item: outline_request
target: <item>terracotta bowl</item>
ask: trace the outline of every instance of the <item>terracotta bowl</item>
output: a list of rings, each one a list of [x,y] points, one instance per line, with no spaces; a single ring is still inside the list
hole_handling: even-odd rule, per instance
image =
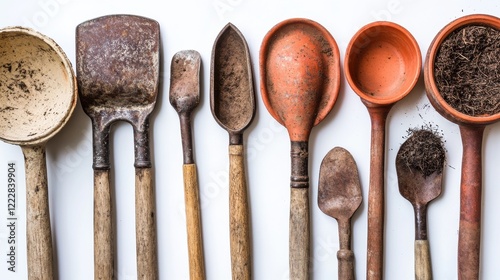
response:
[[[421,55],[419,47],[413,36],[404,28],[394,23],[390,22],[378,21],[380,22],[374,22],[363,27],[353,36],[347,48],[344,64],[346,77],[352,89],[366,102],[381,105],[387,105],[397,102],[409,93],[417,82],[421,69]]]
[[[459,28],[469,25],[483,25],[492,27],[496,29],[500,30],[500,18],[488,15],[476,14],[474,15],[464,16],[453,21],[440,30],[429,47],[424,65],[424,80],[428,97],[431,103],[438,112],[446,118],[451,121],[458,124],[479,124],[484,125],[492,123],[496,121],[500,118],[500,113],[484,116],[472,116],[462,113],[455,109],[446,102],[440,93],[435,83],[434,62],[441,43],[445,40],[450,33]]]

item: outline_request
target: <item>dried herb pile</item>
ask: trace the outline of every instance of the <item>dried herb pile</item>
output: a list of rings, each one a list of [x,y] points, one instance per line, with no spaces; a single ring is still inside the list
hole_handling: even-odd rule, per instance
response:
[[[421,172],[426,177],[436,172],[439,174],[443,170],[445,158],[445,152],[441,138],[436,132],[429,128],[424,128],[420,129],[409,129],[410,136],[401,146],[398,152],[396,159],[397,160],[396,164],[406,166],[411,170],[415,170]]]
[[[495,114],[500,112],[500,31],[491,27],[478,25],[470,25],[458,29],[449,34],[443,41],[436,55],[434,66],[434,73],[436,85],[440,93],[448,104],[458,111],[471,116],[483,116]]]

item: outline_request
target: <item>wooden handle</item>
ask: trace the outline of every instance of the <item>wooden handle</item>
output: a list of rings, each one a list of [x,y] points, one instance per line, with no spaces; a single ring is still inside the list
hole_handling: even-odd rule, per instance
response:
[[[22,146],[22,150],[25,158],[26,182],[27,208],[26,212],[27,218],[27,249],[28,279],[45,280],[53,280],[53,256],[49,208],[45,148],[42,144],[39,146]]]
[[[138,279],[143,280],[158,280],[158,269],[156,241],[156,229],[155,220],[156,216],[155,209],[155,200],[154,189],[152,185],[151,168],[136,168],[135,172],[136,188],[135,201],[136,199],[136,243],[137,263]]]
[[[188,248],[190,280],[201,280],[205,279],[205,272],[203,248],[202,235],[201,213],[199,199],[199,190],[197,178],[196,164],[183,164],[183,171],[185,194],[185,200],[187,232]]]
[[[349,218],[347,219],[337,219],[338,223],[339,235],[339,239],[340,249],[337,253],[337,256],[339,269],[338,273],[339,277],[338,279],[347,280],[354,280],[354,254],[351,248],[351,219]]]
[[[415,280],[432,280],[432,273],[431,262],[430,257],[429,244],[428,240],[415,240]]]
[[[460,216],[459,229],[458,252],[458,279],[479,279],[480,255],[481,215],[482,176],[482,162],[481,157],[484,126],[474,127],[460,126],[460,130],[463,147],[462,170],[461,176],[460,199]]]
[[[290,207],[290,276],[290,280],[302,280],[309,279],[309,266],[310,244],[310,234],[309,229],[310,225],[309,212],[309,188],[291,188]]]
[[[384,230],[385,210],[384,212],[385,202],[384,178],[385,152],[385,126],[387,115],[390,109],[390,107],[368,107],[371,120],[371,139],[370,162],[369,192],[368,195],[368,224],[367,257],[367,280],[383,280],[383,264]]]
[[[100,170],[96,169],[94,172],[94,278],[97,280],[110,280],[114,279],[114,238],[112,220],[112,205],[109,178],[109,169],[105,170]]]
[[[251,264],[249,220],[248,200],[246,178],[243,151],[243,145],[229,145],[229,192],[230,236],[231,263],[232,265],[232,279],[242,280],[251,279]]]

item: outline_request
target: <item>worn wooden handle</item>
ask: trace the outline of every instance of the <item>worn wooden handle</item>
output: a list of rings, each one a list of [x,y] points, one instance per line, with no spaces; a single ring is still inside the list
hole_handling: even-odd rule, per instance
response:
[[[156,227],[155,220],[156,216],[155,209],[155,197],[150,168],[136,168],[135,172],[136,188],[135,198],[136,206],[136,245],[137,263],[138,279],[143,280],[158,280],[158,269],[156,241]]]
[[[27,208],[26,212],[27,218],[27,247],[28,279],[45,280],[53,280],[53,256],[49,208],[45,148],[42,144],[39,146],[22,146],[22,150],[25,158],[26,182]]]
[[[249,216],[248,198],[243,150],[243,145],[229,145],[229,192],[230,236],[231,263],[232,265],[232,279],[244,280],[251,279],[251,264]]]
[[[428,240],[415,240],[415,280],[432,280],[432,273],[431,262],[430,257],[429,244]]]
[[[201,280],[205,279],[205,272],[203,248],[202,235],[201,213],[199,199],[199,191],[196,166],[195,164],[183,164],[183,171],[185,195],[185,204],[187,231],[188,248],[190,280]]]
[[[112,220],[112,206],[109,179],[109,169],[105,170],[98,170],[94,170],[94,278],[97,280],[110,280],[114,279],[114,238]]]
[[[290,209],[290,254],[290,280],[302,280],[309,279],[309,265],[310,243],[310,233],[309,229],[310,225],[309,212],[309,188],[291,188]]]
[[[337,255],[339,271],[338,273],[339,277],[338,279],[347,280],[353,280],[355,279],[354,274],[354,254],[352,250],[344,249],[340,249],[337,253]]]
[[[482,162],[481,157],[484,126],[478,126],[472,127],[464,126],[460,126],[460,130],[463,147],[462,170],[461,176],[460,199],[460,216],[459,229],[458,252],[458,279],[479,279],[480,255],[481,216],[482,176]]]
[[[369,194],[368,192],[368,229],[367,252],[367,280],[383,280],[383,259],[384,255],[383,250],[384,245],[385,197],[384,177],[385,175],[384,169],[385,161],[385,126],[387,115],[390,109],[390,107],[368,107],[371,120],[371,138],[370,161]]]

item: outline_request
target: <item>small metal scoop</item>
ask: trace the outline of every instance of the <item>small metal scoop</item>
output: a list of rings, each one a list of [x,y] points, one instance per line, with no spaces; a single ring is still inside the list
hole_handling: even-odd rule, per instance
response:
[[[251,279],[250,235],[246,176],[244,160],[243,132],[250,124],[255,114],[255,101],[252,72],[248,47],[242,34],[235,26],[229,23],[225,26],[216,39],[212,51],[210,101],[212,113],[215,119],[229,134],[229,185],[230,229],[230,244],[233,279]]]
[[[362,201],[361,187],[357,167],[352,155],[346,150],[340,147],[335,147],[325,156],[321,164],[319,178],[318,203],[319,208],[327,215],[336,219],[338,223],[340,246],[337,256],[339,262],[338,279],[347,280],[354,280],[354,254],[351,249],[351,217],[359,207]]]
[[[159,25],[156,21],[142,17],[127,15],[111,15],[90,20],[78,25],[76,32],[77,66],[77,77],[79,88],[79,94],[83,109],[92,120],[94,148],[94,214],[94,234],[95,279],[113,279],[113,237],[111,221],[111,200],[109,186],[109,134],[112,123],[120,120],[129,122],[134,127],[134,135],[136,186],[136,241],[138,272],[138,279],[158,279],[156,248],[154,189],[151,180],[151,164],[149,146],[149,116],[154,108],[158,91],[159,75],[159,50],[160,46]]]

